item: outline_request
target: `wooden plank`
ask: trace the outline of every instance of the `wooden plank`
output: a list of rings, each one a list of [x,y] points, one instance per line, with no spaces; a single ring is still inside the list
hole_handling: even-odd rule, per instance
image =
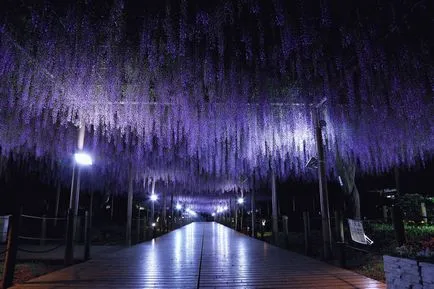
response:
[[[258,240],[246,236],[216,223],[193,223],[154,240],[109,254],[38,278],[14,288],[49,288],[212,288],[339,288],[387,288],[384,284],[347,270],[341,269],[295,253],[280,249]]]

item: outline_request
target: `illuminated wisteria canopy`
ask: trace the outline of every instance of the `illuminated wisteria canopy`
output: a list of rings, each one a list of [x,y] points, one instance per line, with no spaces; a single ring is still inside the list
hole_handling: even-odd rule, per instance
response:
[[[58,164],[56,177],[70,183],[72,154],[77,150],[78,127],[84,125],[86,129],[84,149],[95,157],[89,180],[94,187],[118,186],[125,190],[130,165],[134,170],[136,184],[147,190],[151,179],[160,180],[158,189],[186,193],[186,198],[201,195],[218,199],[219,193],[240,188],[247,191],[253,183],[266,180],[272,168],[280,178],[316,179],[316,172],[305,168],[307,161],[316,154],[312,108],[326,98],[322,111],[326,126],[324,130],[328,172],[333,177],[336,154],[356,163],[358,172],[383,173],[397,165],[411,167],[432,160],[434,145],[434,86],[432,1],[355,1],[312,0],[308,1],[253,0],[195,1],[184,0],[150,1],[103,1],[87,0],[58,4],[47,1],[37,5],[12,4],[0,14],[0,143],[3,160],[15,155],[36,158],[47,158]]]

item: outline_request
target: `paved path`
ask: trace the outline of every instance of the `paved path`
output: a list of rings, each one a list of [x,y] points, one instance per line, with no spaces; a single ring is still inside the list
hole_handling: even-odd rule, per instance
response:
[[[216,223],[192,223],[157,239],[70,267],[38,278],[14,288],[124,288],[295,288],[299,289],[306,288],[386,288],[384,284],[360,275],[270,245],[261,241],[248,237]]]

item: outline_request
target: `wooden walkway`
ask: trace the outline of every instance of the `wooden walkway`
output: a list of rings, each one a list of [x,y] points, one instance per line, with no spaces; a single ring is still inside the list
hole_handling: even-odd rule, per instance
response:
[[[15,288],[111,288],[298,288],[359,288],[363,289],[386,288],[385,284],[351,272],[270,245],[261,241],[248,237],[216,223],[193,223],[157,239],[129,248],[37,278]]]

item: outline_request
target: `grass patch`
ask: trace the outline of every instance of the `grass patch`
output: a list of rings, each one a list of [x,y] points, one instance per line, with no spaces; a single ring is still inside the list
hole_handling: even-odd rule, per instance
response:
[[[15,267],[14,284],[20,284],[42,275],[58,270],[64,267],[63,265],[46,263],[38,261],[33,262],[19,262]],[[0,276],[3,276],[4,262],[0,262]]]
[[[385,282],[384,265],[382,256],[376,255],[369,255],[367,256],[366,256],[364,261],[361,265],[350,268],[350,270],[378,281]]]

